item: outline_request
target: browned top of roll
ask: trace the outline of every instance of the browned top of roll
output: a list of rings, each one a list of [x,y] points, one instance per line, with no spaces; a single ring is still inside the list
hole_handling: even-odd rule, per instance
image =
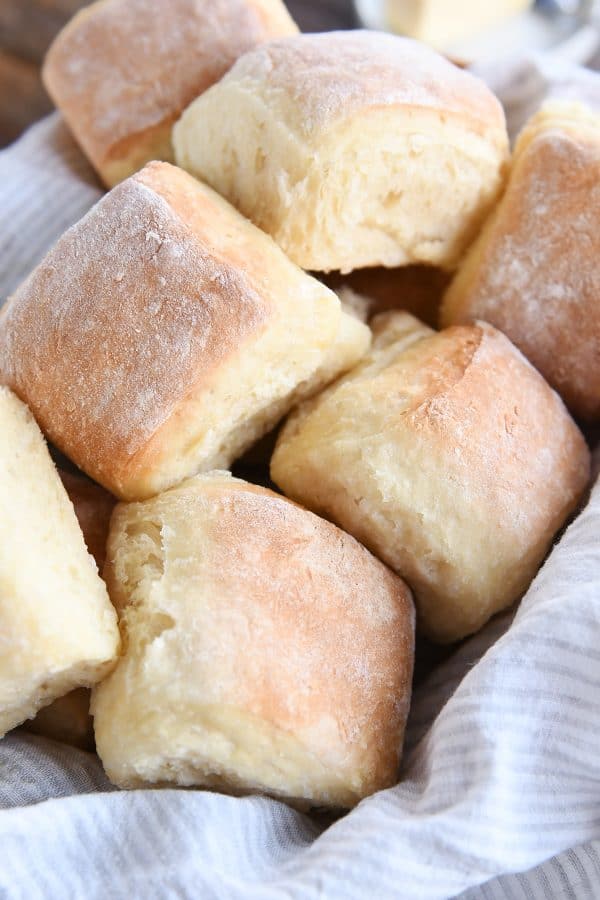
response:
[[[10,301],[0,321],[0,377],[28,402],[38,422],[53,442],[92,477],[111,488],[194,385],[205,378],[247,338],[263,328],[270,315],[270,300],[257,292],[249,274],[260,265],[260,254],[243,232],[248,225],[215,194],[168,163],[154,163],[107,194],[87,215],[67,232]],[[200,230],[210,221],[210,235]],[[230,228],[219,227],[225,218]],[[236,266],[243,258],[248,265]]]
[[[273,96],[279,98],[283,121],[306,135],[326,130],[341,118],[347,118],[365,108],[398,106],[433,111],[461,119],[464,125],[479,134],[489,136],[492,142],[504,145],[506,137],[504,112],[499,102],[483,81],[457,67],[428,47],[410,39],[382,33],[359,30],[292,36],[260,46],[239,60],[228,77],[266,83]]]
[[[446,294],[442,308],[443,324],[485,319],[507,334],[561,395],[574,414],[589,419],[600,419],[600,118],[575,105],[550,104],[534,117],[518,141],[506,193]]]

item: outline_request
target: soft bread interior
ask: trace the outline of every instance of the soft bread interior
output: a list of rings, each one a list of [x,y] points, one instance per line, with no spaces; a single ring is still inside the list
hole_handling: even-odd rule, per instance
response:
[[[502,150],[485,135],[480,135],[459,121],[435,111],[413,109],[400,113],[396,108],[372,109],[310,141],[286,126],[244,82],[228,78],[192,104],[173,130],[176,163],[209,183],[277,241],[295,263],[306,269],[348,271],[366,266],[399,266],[414,263],[427,263],[453,269],[493,203],[503,183]],[[224,106],[231,113],[224,119],[220,113]],[[241,131],[248,137],[243,142],[238,139]]]
[[[98,751],[111,781],[126,788],[158,783],[194,784],[237,793],[259,791],[305,803],[341,807],[353,806],[365,794],[394,782],[412,669],[413,610],[406,587],[348,536],[279,496],[218,471],[195,477],[149,501],[118,506],[112,521],[105,575],[120,616],[124,650],[116,670],[93,692],[92,705]],[[329,657],[323,654],[330,640],[334,644]]]
[[[72,506],[63,487],[38,427],[26,407],[7,388],[0,388],[0,600],[0,735],[34,715],[39,708],[78,686],[90,686],[101,678],[113,667],[118,647],[118,633],[115,614],[93,560],[88,553]]]
[[[125,527],[128,541],[116,550],[114,534],[111,548],[117,569],[108,575],[120,617],[124,640],[123,659],[107,684],[93,694],[91,710],[96,719],[99,752],[110,780],[122,788],[139,788],[150,784],[175,783],[182,786],[198,785],[239,795],[262,792],[294,800],[298,806],[313,804],[346,808],[354,806],[360,798],[361,786],[368,773],[359,771],[349,778],[318,758],[294,736],[233,705],[204,704],[190,697],[190,691],[179,692],[177,685],[147,682],[143,675],[145,657],[152,668],[152,648],[168,640],[168,633],[184,624],[165,611],[161,583],[169,564],[165,546],[165,521],[158,515],[153,519],[133,520]],[[199,478],[218,482],[234,481],[228,472],[215,472]],[[114,746],[109,737],[118,732],[120,741]],[[175,634],[175,640],[183,641],[183,635]]]

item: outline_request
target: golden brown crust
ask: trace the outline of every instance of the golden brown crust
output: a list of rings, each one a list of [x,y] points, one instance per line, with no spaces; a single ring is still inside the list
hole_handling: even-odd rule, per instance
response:
[[[102,0],[79,12],[57,38],[49,51],[43,71],[45,85],[87,154],[109,187],[155,158],[172,158],[168,138],[171,124],[192,100],[221,78],[240,55],[266,40],[295,32],[296,28],[280,0],[213,0],[208,4],[199,0],[171,0],[166,4],[160,0]]]
[[[125,633],[126,651],[113,677],[95,694],[94,710],[98,748],[109,775],[116,783],[132,786],[157,779],[210,785],[213,776],[221,776],[219,788],[237,791],[251,788],[320,804],[353,806],[362,796],[395,783],[410,694],[414,642],[414,613],[408,588],[350,536],[275,493],[216,472],[197,477],[143,504],[118,505],[112,520],[106,578]],[[286,750],[274,760],[270,741],[281,741]],[[157,701],[162,711],[157,744],[154,718]],[[153,622],[165,625],[158,638],[152,636]],[[216,742],[213,710],[221,710]],[[206,740],[196,738],[207,727]]]
[[[447,292],[440,315],[445,324],[485,319],[507,334],[561,395],[575,415],[592,421],[600,419],[600,119],[578,108],[559,106],[547,106],[531,121],[518,141],[507,191]]]
[[[125,181],[105,197],[82,221],[68,231],[13,298],[1,322],[2,367],[6,382],[29,403],[39,423],[55,444],[94,479],[117,492],[139,453],[146,453],[151,438],[199,378],[210,379],[211,372],[239,343],[264,327],[270,311],[268,301],[258,295],[242,271],[206,256],[196,237],[158,193],[147,186],[148,177]],[[150,169],[160,171],[160,163]]]
[[[49,438],[86,473],[118,496],[133,499],[149,496],[199,470],[225,466],[278,421],[294,403],[294,392],[318,374],[342,325],[341,307],[335,295],[290,263],[276,245],[212,191],[168,163],[152,163],[103,198],[84,219],[66,233],[10,301],[0,320],[0,378],[26,399]],[[348,367],[353,353],[340,348],[340,365]],[[338,373],[333,359],[323,378],[331,380]],[[356,337],[357,351],[362,351],[364,326]]]
[[[505,120],[500,102],[481,80],[455,66],[442,56],[424,45],[406,38],[361,30],[295,36],[270,42],[241,58],[228,78],[268,83],[268,90],[280,98],[279,105],[288,125],[307,135],[325,133],[341,119],[349,119],[370,109],[397,107],[416,112],[422,110],[439,112],[449,119],[456,117],[463,126],[503,149],[506,143]]]
[[[248,226],[247,221],[233,211],[232,207],[216,193],[198,182],[179,167],[151,163],[133,177],[135,182],[143,185],[163,199],[176,218],[183,223],[223,268],[218,279],[219,283],[226,284],[237,274],[238,279],[247,278],[248,282],[263,289],[267,288],[273,275],[272,270],[265,267],[264,257],[256,251],[256,231]],[[233,297],[228,297],[229,305],[235,307]]]

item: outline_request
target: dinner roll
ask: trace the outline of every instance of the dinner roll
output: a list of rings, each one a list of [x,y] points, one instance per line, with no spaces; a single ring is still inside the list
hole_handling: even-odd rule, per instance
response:
[[[125,650],[114,672],[92,695],[97,748],[109,778],[121,788],[168,782],[201,786],[234,793],[262,792],[307,805],[350,807],[368,794],[395,783],[410,695],[414,644],[414,609],[406,585],[345,532],[272,492],[231,477],[223,471],[198,476],[149,501],[118,506],[112,520],[105,574],[112,599],[118,608]]]
[[[589,450],[559,398],[502,334],[487,324],[458,326],[437,334],[406,313],[388,313],[374,320],[375,339],[371,355],[355,370],[292,415],[280,434],[271,465],[272,478],[286,494],[341,525],[407,580],[414,591],[419,625],[427,635],[438,642],[451,642],[479,629],[490,616],[517,600],[533,578],[557,531],[576,506],[589,480]]]
[[[561,395],[576,417],[600,421],[600,117],[580,105],[554,103],[545,106],[528,124],[517,142],[507,191],[470,252],[445,297],[442,308],[443,323],[450,324],[482,318],[506,333]]]
[[[243,56],[223,80],[193,103],[173,130],[177,163],[208,182],[278,242],[291,258],[305,269],[346,271],[367,266],[398,266],[419,261],[454,268],[495,198],[502,183],[508,144],[503,109],[482,81],[457,68],[430,49],[409,40],[380,33],[356,31],[292,37],[267,44]]]
[[[81,475],[59,470],[61,480],[73,505],[87,548],[94,558],[99,571],[102,572],[105,560],[110,517],[115,504],[114,498],[100,487]],[[40,710],[34,719],[25,724],[27,730],[42,736],[86,750],[94,750],[93,722],[89,711],[90,691],[80,687]]]
[[[34,715],[41,707],[78,686],[89,686],[107,674],[114,664],[120,646],[116,617],[92,558],[88,554],[71,504],[60,480],[40,431],[27,407],[6,388],[0,387],[0,585],[0,736]]]
[[[48,53],[43,70],[44,84],[103,181],[110,187],[132,174],[152,159],[173,160],[170,134],[173,123],[192,100],[221,78],[240,55],[266,40],[295,33],[297,28],[280,0],[168,0],[101,0],[80,11],[56,38]]]
[[[168,163],[151,163],[141,172],[119,185],[64,235],[14,296],[0,319],[0,377],[28,403],[48,437],[85,472],[120,498],[139,499],[155,494],[197,471],[226,466],[272,427],[298,399],[352,366],[370,346],[369,328],[343,312],[335,294],[292,264],[275,244],[212,191]]]

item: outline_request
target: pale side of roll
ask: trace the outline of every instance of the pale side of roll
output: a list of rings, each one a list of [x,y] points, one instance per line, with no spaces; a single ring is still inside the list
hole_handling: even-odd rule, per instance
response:
[[[364,355],[370,343],[369,327],[344,312],[335,294],[289,261],[275,243],[211,190],[169,163],[152,163],[116,188],[64,235],[9,302],[0,319],[0,378],[27,402],[47,436],[84,471],[118,497],[142,500],[199,471],[227,466],[271,428],[298,401],[348,369]]]
[[[106,675],[115,664],[119,646],[119,635],[115,612],[109,601],[106,589],[87,550],[74,511],[49,454],[40,430],[26,406],[6,388],[0,388],[0,587],[0,736],[35,715],[39,709],[78,686],[90,686]]]
[[[560,394],[575,415],[590,421],[600,421],[600,116],[580,104],[566,104],[555,101],[544,106],[528,123],[517,143],[506,192],[449,287],[442,305],[442,321],[448,325],[477,319],[487,320],[508,335]]]
[[[589,480],[590,456],[585,441],[558,396],[504,335],[485,323],[454,327],[437,334],[406,313],[389,313],[374,320],[375,339],[371,355],[351,373],[293,413],[280,434],[271,465],[271,476],[286,494],[346,529],[407,580],[414,592],[420,628],[439,642],[451,642],[477,630],[495,613],[518,600],[534,576],[560,527],[575,509]]]
[[[118,786],[132,788],[152,784],[196,785],[236,794],[262,792],[303,805],[350,807],[372,792],[395,784],[410,698],[414,643],[414,608],[406,585],[349,535],[271,491],[235,479],[223,471],[191,478],[180,486],[145,502],[118,506],[112,520],[105,578],[119,612],[125,650],[114,673],[93,693],[92,706],[98,752],[110,779]]]
[[[137,0],[101,0],[82,9],[60,33],[50,48],[43,69],[44,84],[83,149],[106,185],[110,188],[154,159],[173,160],[171,137],[172,124],[191,101],[222,77],[240,55],[264,41],[294,33],[298,30],[280,0]]]
[[[104,490],[81,475],[59,470],[61,480],[73,505],[87,548],[93,557],[101,574],[104,566],[111,513],[116,501]],[[39,735],[86,750],[94,750],[93,722],[89,711],[90,693],[88,689],[78,688],[40,710],[34,719],[24,723],[27,730]]]
[[[380,33],[359,31],[296,36],[268,43],[244,55],[224,78],[191,104],[175,127],[173,138],[177,163],[210,184],[276,240],[294,262],[307,269],[323,271],[425,263],[454,268],[501,189],[509,146],[501,104],[483,83],[426,47],[410,40]]]

